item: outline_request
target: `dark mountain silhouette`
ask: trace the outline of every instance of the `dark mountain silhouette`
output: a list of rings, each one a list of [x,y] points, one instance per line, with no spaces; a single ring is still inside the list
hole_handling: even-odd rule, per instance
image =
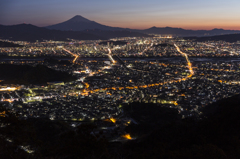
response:
[[[148,29],[142,30],[145,32],[155,34],[173,34],[178,35],[185,34],[185,35],[189,34],[191,35],[196,33],[192,30],[187,30],[180,28],[162,27],[164,28],[154,27],[153,27]]]
[[[124,106],[124,112],[128,114],[133,119],[139,123],[137,124],[131,124],[125,129],[133,136],[135,136],[139,139],[127,143],[123,145],[127,158],[164,158],[162,159],[171,158],[180,158],[189,159],[196,158],[200,159],[205,158],[218,158],[227,159],[229,158],[234,159],[240,157],[240,139],[239,141],[240,133],[240,119],[239,115],[240,111],[240,95],[236,95],[232,97],[224,99],[209,105],[202,109],[203,115],[201,120],[192,117],[184,119],[179,119],[180,116],[175,109],[163,108],[153,104],[134,103]]]
[[[180,28],[175,28],[167,27],[163,28],[153,27],[148,29],[142,30],[130,29],[124,28],[112,27],[100,24],[89,20],[81,16],[76,16],[71,19],[65,22],[58,24],[46,27],[39,27],[29,24],[23,24],[8,26],[0,25],[0,38],[5,39],[20,41],[30,41],[32,42],[37,40],[41,41],[48,40],[67,41],[67,39],[83,40],[106,40],[110,38],[121,37],[148,37],[147,33],[148,34],[171,34],[175,36],[180,36],[184,37],[189,36],[206,36],[226,34],[240,33],[240,31],[230,30],[217,29],[209,30],[187,30]]]
[[[66,30],[79,31],[95,29],[106,30],[124,30],[123,28],[113,27],[108,26],[100,24],[94,21],[91,21],[79,15],[77,15],[72,18],[64,22],[57,24],[45,27],[49,29],[62,30]]]
[[[87,30],[83,31],[83,32],[95,35],[102,37],[104,37],[108,39],[110,38],[121,37],[150,37],[152,36],[144,33],[143,33],[135,31],[122,30],[116,31],[110,31],[95,29],[93,30]]]
[[[212,30],[187,30],[180,28],[164,27],[165,28],[153,27],[148,29],[142,30],[142,32],[152,34],[171,34],[177,36],[207,36],[216,35],[227,34],[240,33],[240,31],[236,30],[232,30],[216,29],[216,28]]]
[[[43,65],[38,65],[35,67],[34,67],[27,65],[17,65],[5,64],[1,64],[0,67],[0,71],[1,77],[4,81],[1,83],[6,84],[23,84],[27,85],[32,84],[46,84],[47,82],[58,81],[70,82],[71,81],[76,80],[76,78],[66,72],[58,71],[51,69]]]
[[[216,35],[227,34],[240,33],[240,31],[234,30],[212,29],[214,30],[188,30],[180,28],[165,27],[159,28],[161,27],[153,27],[148,29],[142,30],[132,29],[126,28],[112,27],[100,24],[94,21],[89,20],[79,15],[77,15],[72,18],[64,22],[46,27],[46,28],[50,29],[61,30],[68,30],[77,31],[92,30],[96,29],[99,30],[103,30],[116,31],[123,30],[128,31],[145,33],[150,34],[171,34],[175,36],[207,36]]]
[[[230,34],[226,35],[219,35],[215,36],[201,37],[187,37],[183,38],[187,40],[188,39],[192,40],[195,39],[195,40],[200,42],[205,41],[218,41],[222,40],[220,41],[235,42],[240,41],[240,34]]]
[[[0,47],[23,47],[23,45],[21,45],[15,44],[10,42],[0,41]]]
[[[148,35],[141,33],[134,32],[128,31],[110,31],[92,30],[86,31],[88,30],[82,31],[71,31],[51,30],[46,28],[40,27],[35,26],[30,24],[18,24],[20,25],[16,25],[8,26],[0,25],[0,38],[18,41],[29,41],[34,42],[37,40],[41,41],[46,40],[67,41],[67,39],[84,40],[97,40],[101,39],[102,40],[106,40],[110,38],[121,37],[126,37],[128,36],[133,37],[137,37],[148,36]]]
[[[33,41],[40,40],[38,41],[47,40],[54,40],[65,41],[68,39],[66,38],[81,40],[91,40],[106,39],[108,38],[101,37],[87,33],[83,32],[64,31],[54,30],[50,30],[45,28],[39,27],[29,24],[18,24],[20,25],[16,25],[8,26],[0,25],[0,38],[5,39],[7,39],[19,41]]]
[[[168,159],[240,159],[240,115],[240,94],[235,96],[218,101],[202,109],[203,115],[200,120],[193,117],[183,119],[176,109],[168,108],[156,104],[148,103],[132,103],[122,106],[126,115],[135,120],[138,124],[130,123],[124,130],[132,136],[137,138],[124,143],[114,142],[108,142],[106,137],[101,138],[99,134],[91,135],[97,130],[101,132],[100,125],[98,126],[98,122],[83,123],[73,129],[66,121],[54,120],[50,120],[46,118],[29,118],[25,120],[20,120],[17,113],[7,110],[5,106],[0,105],[0,120],[4,127],[0,127],[0,134],[5,137],[0,138],[1,158],[90,158],[92,159],[101,157],[107,159],[118,159],[122,158],[129,159],[143,159],[147,158]],[[18,145],[30,145],[35,152],[30,154],[21,150]],[[23,103],[15,101],[13,107],[14,108],[21,106]],[[10,138],[13,142],[8,142],[5,138]],[[120,127],[116,127],[113,131],[117,132]]]

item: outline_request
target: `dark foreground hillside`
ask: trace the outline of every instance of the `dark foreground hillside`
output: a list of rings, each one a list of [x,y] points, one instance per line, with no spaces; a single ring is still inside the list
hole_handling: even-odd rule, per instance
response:
[[[45,84],[48,82],[57,81],[61,81],[68,82],[76,79],[71,75],[67,74],[69,73],[54,70],[47,67],[43,65],[38,65],[34,67],[33,66],[25,65],[17,65],[5,64],[1,64],[0,67],[0,75],[1,80],[5,80],[1,83],[8,84],[23,84],[27,85],[32,84]]]
[[[0,41],[0,47],[23,47],[23,45],[20,45],[9,42]]]
[[[0,122],[8,125],[4,127],[0,127],[0,148],[1,156],[5,158],[62,158],[66,159],[75,158],[105,158],[118,159],[127,158],[139,158],[186,159],[240,159],[240,94],[236,96],[222,100],[206,107],[203,112],[206,116],[201,120],[193,118],[181,119],[176,110],[165,108],[152,104],[133,103],[124,107],[124,111],[128,116],[133,118],[138,124],[130,124],[125,130],[137,139],[123,143],[116,143],[109,142],[103,138],[99,139],[98,137],[91,135],[92,130],[96,128],[96,124],[83,124],[74,129],[62,121],[51,121],[47,119],[38,119],[18,120],[15,114],[10,113],[1,108],[0,112],[6,112],[5,115],[0,115]],[[18,145],[30,145],[36,151],[32,155],[18,148]],[[6,141],[6,138],[12,139],[12,142]]]
[[[130,142],[124,145],[123,146],[123,151],[129,156],[126,158],[182,158],[186,159],[217,158],[240,158],[240,115],[239,117],[240,109],[240,95],[222,100],[206,107],[203,110],[205,117],[201,120],[190,118],[179,120],[179,118],[173,117],[174,112],[170,113],[170,115],[160,113],[161,117],[157,117],[155,112],[151,112],[151,114],[144,114],[144,110],[141,112],[141,105],[133,105],[130,115],[134,115],[138,121],[141,121],[139,125],[130,125],[127,129],[130,134],[134,134],[138,136],[138,140]],[[149,119],[149,124],[146,124],[142,118]],[[159,121],[154,119],[161,119],[160,124]],[[161,120],[164,118],[168,120]],[[135,111],[136,108],[137,114]]]

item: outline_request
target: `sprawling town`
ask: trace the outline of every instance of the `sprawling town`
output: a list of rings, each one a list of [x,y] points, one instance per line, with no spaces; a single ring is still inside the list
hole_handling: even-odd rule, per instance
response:
[[[67,122],[74,127],[83,122],[89,122],[96,121],[101,128],[107,135],[109,140],[116,140],[133,139],[130,135],[124,132],[124,127],[131,122],[136,124],[139,122],[128,117],[122,109],[123,105],[127,105],[134,102],[145,103],[154,103],[160,106],[176,109],[183,119],[190,116],[198,117],[202,113],[200,109],[223,98],[230,97],[239,93],[240,89],[239,85],[240,81],[240,42],[230,43],[222,41],[216,41],[198,42],[191,40],[184,40],[180,38],[172,38],[171,35],[142,38],[137,37],[133,38],[117,38],[106,41],[78,41],[70,39],[70,42],[54,41],[48,41],[31,43],[20,41],[16,43],[24,47],[16,47],[0,48],[1,64],[26,65],[34,66],[39,65],[43,65],[55,70],[66,72],[74,76],[77,80],[69,82],[57,81],[48,81],[46,85],[39,85],[1,84],[5,80],[0,77],[0,100],[3,105],[12,111],[18,113],[20,119],[35,118],[48,118],[52,120],[62,120]],[[51,58],[61,61],[68,61],[71,65],[52,63],[44,59]],[[115,128],[119,128],[117,135],[110,134]]]
[[[39,1],[21,0],[9,0],[0,3],[0,159],[136,159],[240,159],[240,15],[240,1],[234,0],[227,1],[211,0],[200,1],[154,0],[145,1],[141,0],[123,0],[119,1],[101,0],[82,1],[72,0],[43,0]]]

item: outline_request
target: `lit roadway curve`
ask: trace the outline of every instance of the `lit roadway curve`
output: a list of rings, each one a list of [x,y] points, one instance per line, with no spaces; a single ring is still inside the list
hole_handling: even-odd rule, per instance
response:
[[[75,57],[73,61],[74,64],[75,62],[79,56],[80,55],[75,54],[68,50],[64,48],[62,49]]]
[[[176,80],[170,80],[165,82],[149,84],[145,85],[138,86],[134,86],[118,87],[113,87],[97,89],[91,90],[87,88],[89,88],[89,84],[88,83],[84,83],[86,87],[82,93],[79,94],[83,95],[87,95],[89,92],[93,93],[97,92],[101,90],[112,90],[133,89],[145,88],[152,87],[162,85],[169,83],[179,82],[184,81],[191,77],[194,73],[193,68],[192,70],[192,65],[188,58],[187,54],[181,51],[179,47],[175,44],[174,45],[178,52],[184,56],[187,62],[190,75],[189,75],[186,77]],[[82,77],[85,78],[88,76],[91,76],[98,73],[102,72],[104,69],[112,67],[110,66],[106,66],[102,68],[102,69],[95,72],[91,72],[89,75]],[[77,58],[79,56],[72,53],[66,49],[63,50],[67,51],[70,54],[74,56],[75,56],[74,63]],[[108,49],[109,53],[108,55],[112,62],[116,62],[114,61],[111,55],[111,51],[112,50]],[[172,103],[177,105],[177,103],[176,102]]]
[[[111,49],[108,48],[109,53],[107,54],[109,58],[113,63],[114,65],[116,62],[112,57],[111,52],[112,54]]]
[[[117,90],[128,89],[134,89],[145,88],[157,86],[162,85],[169,83],[172,83],[184,81],[191,77],[194,73],[193,68],[192,70],[192,65],[186,53],[182,52],[179,47],[175,44],[174,45],[179,53],[183,55],[185,58],[187,62],[189,71],[190,73],[191,74],[183,78],[176,80],[170,80],[165,82],[149,84],[140,86],[134,86],[118,87],[113,87],[105,88],[90,90],[88,89],[89,85],[88,86],[86,90],[85,88],[83,93],[80,94],[84,95],[89,93],[88,92],[94,93],[99,91],[102,90],[115,90],[119,89]],[[178,103],[173,103],[176,104]]]
[[[112,53],[111,49],[109,48],[108,47],[109,54],[104,54],[107,55],[109,58],[113,63],[114,65],[116,62],[112,57],[111,55]],[[127,68],[134,71],[146,72],[150,72],[148,71],[140,70],[131,68]],[[153,42],[151,45],[144,50],[141,54],[145,51],[152,47],[153,46]],[[118,47],[116,47],[112,49],[113,50],[114,50]],[[125,63],[125,62],[124,61],[124,63]]]
[[[183,55],[187,61],[189,70],[192,75],[194,74],[192,67],[191,61],[190,63],[188,56],[187,55],[187,54],[182,52],[179,47],[175,44],[174,45],[179,53]]]
[[[156,83],[150,84],[139,86],[134,86],[118,87],[102,88],[102,90],[113,90],[120,89],[118,90],[127,89],[133,89],[144,88],[156,86],[163,85],[168,83],[179,82],[183,81],[191,77],[194,73],[193,68],[192,70],[192,65],[186,53],[182,52],[179,47],[175,44],[174,45],[178,52],[184,56],[187,62],[190,75],[189,75],[186,77],[176,80],[171,80],[164,82],[160,83]],[[92,93],[100,91],[100,89],[91,90],[87,89],[89,88],[89,84],[87,83],[83,83],[86,85],[86,89],[83,91],[86,92],[81,94],[84,95],[88,92],[90,92]],[[99,73],[105,69],[108,68],[112,67],[110,66],[106,66],[102,68],[102,69],[95,72],[92,72],[88,75],[82,78],[84,78],[84,80],[87,76],[91,76],[95,74]],[[64,50],[70,54],[76,57],[75,58],[73,61],[74,63],[79,56],[75,54],[64,48],[62,49]],[[115,64],[115,60],[112,58],[111,54],[111,50],[109,49],[108,48],[109,54],[107,54],[111,61]]]

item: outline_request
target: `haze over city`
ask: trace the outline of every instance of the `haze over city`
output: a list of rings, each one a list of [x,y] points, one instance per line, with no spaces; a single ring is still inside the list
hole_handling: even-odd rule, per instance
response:
[[[86,1],[81,1],[71,0],[67,1],[61,0],[44,0],[40,1],[22,0],[13,0],[9,1],[0,1],[0,24],[5,25],[21,24],[22,23],[32,24],[38,26],[47,26],[65,21],[76,15],[81,15],[93,21],[109,26],[136,29],[146,29],[154,26],[159,27],[178,27],[180,28],[197,30],[202,29],[209,30],[215,28],[219,28],[235,30],[240,30],[240,12],[239,8],[240,2],[237,0],[231,0],[227,1],[221,0],[204,0],[200,1],[184,0],[180,1],[176,0],[152,0],[148,1],[140,0],[132,0],[130,1],[126,0],[116,1],[104,0],[100,1],[96,0]]]

